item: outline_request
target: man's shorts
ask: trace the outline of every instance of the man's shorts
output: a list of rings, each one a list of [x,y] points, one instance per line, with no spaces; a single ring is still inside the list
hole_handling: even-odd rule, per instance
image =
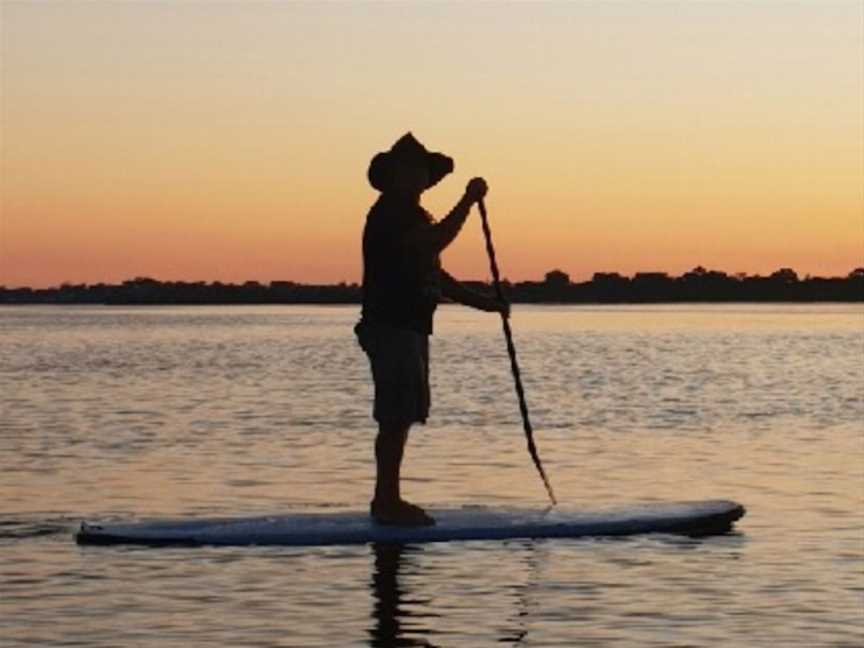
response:
[[[373,416],[376,422],[407,425],[416,422],[425,423],[429,413],[430,401],[428,336],[414,331],[379,323],[361,322],[355,328],[359,344],[369,357],[375,388]]]

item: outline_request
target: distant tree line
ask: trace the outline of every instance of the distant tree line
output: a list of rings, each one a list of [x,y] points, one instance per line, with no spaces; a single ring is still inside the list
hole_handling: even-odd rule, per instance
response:
[[[864,301],[864,267],[856,268],[845,277],[822,278],[809,276],[802,279],[791,268],[782,268],[767,276],[731,275],[699,266],[677,278],[661,272],[640,272],[630,277],[613,272],[595,273],[589,282],[572,282],[567,274],[559,270],[547,272],[543,281],[504,282],[504,289],[509,301],[525,303],[653,303],[676,302],[808,302],[827,301],[850,302]],[[214,282],[164,282],[146,277],[137,277],[119,284],[63,284],[59,287],[43,289],[0,287],[0,303],[13,304],[35,303],[150,304],[337,304],[358,303],[362,297],[359,284],[312,285],[275,280],[266,285],[252,280],[241,284]],[[469,281],[464,283],[481,292],[492,293],[489,282]]]

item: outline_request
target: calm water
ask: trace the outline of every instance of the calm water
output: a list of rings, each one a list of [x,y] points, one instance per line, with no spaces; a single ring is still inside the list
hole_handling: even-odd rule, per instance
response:
[[[366,360],[352,338],[355,307],[4,307],[0,316],[0,645],[165,646],[807,646],[864,646],[864,309],[861,305],[753,306],[517,307],[513,323],[540,451],[564,507],[655,500],[725,497],[744,502],[749,511],[735,534],[699,540],[662,536],[598,540],[451,543],[405,547],[152,549],[77,547],[70,535],[81,518],[269,513],[366,507],[372,483],[370,384]],[[498,321],[492,316],[447,306],[440,311],[432,344],[433,414],[429,424],[412,432],[405,468],[407,496],[422,503],[441,506],[468,503],[544,506],[544,490],[527,455]]]

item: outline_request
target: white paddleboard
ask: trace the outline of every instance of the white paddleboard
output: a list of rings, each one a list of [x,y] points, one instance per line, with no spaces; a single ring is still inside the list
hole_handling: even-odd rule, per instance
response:
[[[523,538],[575,538],[589,536],[616,536],[658,532],[697,535],[724,533],[745,513],[744,507],[732,501],[710,501],[640,504],[622,508],[589,511],[558,508],[539,510],[476,507],[430,510],[437,524],[430,527],[395,527],[375,524],[366,512],[307,513],[241,518],[210,518],[142,521],[127,523],[104,522],[100,523],[83,522],[75,538],[81,544],[210,545],[271,545],[304,546],[344,544],[387,543],[419,543],[461,540],[499,540]]]

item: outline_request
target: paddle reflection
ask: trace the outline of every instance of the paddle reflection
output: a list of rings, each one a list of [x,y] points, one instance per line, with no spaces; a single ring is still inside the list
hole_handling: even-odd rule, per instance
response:
[[[370,631],[370,647],[381,648],[398,646],[413,647],[436,647],[424,636],[430,632],[430,628],[422,620],[437,616],[427,612],[418,612],[417,607],[428,607],[430,600],[416,597],[406,598],[406,588],[400,584],[400,571],[404,564],[414,564],[413,557],[422,553],[422,548],[417,546],[375,543],[373,547],[375,562],[370,585],[374,602],[372,614],[374,623]]]

